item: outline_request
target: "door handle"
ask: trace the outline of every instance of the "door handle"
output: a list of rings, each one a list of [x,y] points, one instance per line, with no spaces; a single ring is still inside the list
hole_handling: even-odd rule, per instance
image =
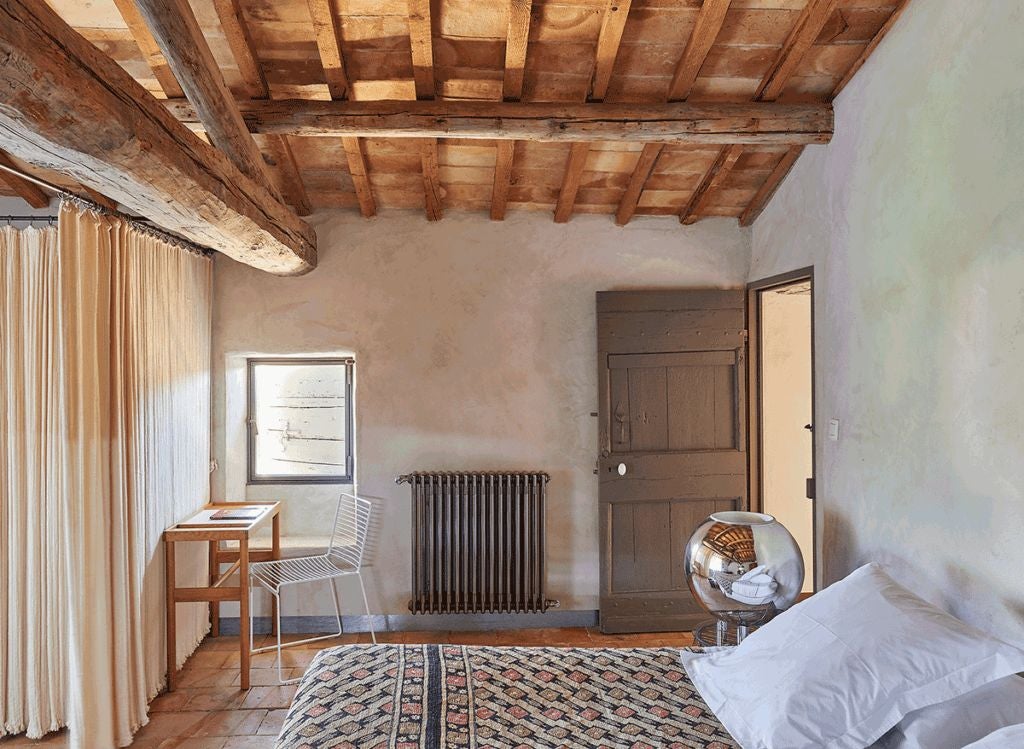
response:
[[[611,472],[617,472],[619,476],[625,476],[628,470],[625,463],[620,462],[615,466],[609,466],[608,471]]]

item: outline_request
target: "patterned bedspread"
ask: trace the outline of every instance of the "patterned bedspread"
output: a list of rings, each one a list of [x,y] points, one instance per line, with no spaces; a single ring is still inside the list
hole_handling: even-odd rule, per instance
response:
[[[512,648],[442,645],[350,645],[320,651],[300,683],[277,742],[278,749],[329,749],[343,747],[405,749],[560,747],[735,749],[737,745],[688,681],[675,648],[638,649]]]

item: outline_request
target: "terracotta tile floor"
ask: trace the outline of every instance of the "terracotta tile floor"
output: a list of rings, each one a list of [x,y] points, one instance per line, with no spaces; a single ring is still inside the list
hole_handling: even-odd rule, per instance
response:
[[[275,653],[253,655],[252,687],[247,693],[239,690],[238,637],[206,638],[185,665],[174,692],[161,694],[151,703],[150,721],[136,736],[131,749],[271,749],[295,690],[296,685],[278,686]],[[378,642],[405,643],[440,643],[513,646],[637,647],[684,646],[693,644],[690,632],[624,635],[604,635],[591,628],[537,629],[478,632],[415,632],[385,633],[378,636]],[[333,645],[370,642],[368,633],[345,636],[297,647],[284,652],[287,678],[301,675],[317,651]],[[38,742],[16,737],[0,740],[0,749],[31,746],[66,746],[64,734],[54,734]],[[257,646],[270,642],[269,637],[257,637]],[[292,639],[301,639],[304,635],[292,635]]]

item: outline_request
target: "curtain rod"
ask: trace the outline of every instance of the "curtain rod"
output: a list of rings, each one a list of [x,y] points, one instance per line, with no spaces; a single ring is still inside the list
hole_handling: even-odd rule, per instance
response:
[[[35,215],[2,215],[0,218],[0,223],[25,222],[29,222],[33,223],[40,222],[44,222],[52,224],[57,221],[57,216]]]
[[[186,251],[206,257],[211,255],[213,251],[202,247],[184,238],[153,225],[142,219],[138,219],[119,212],[108,209],[92,200],[73,193],[66,189],[53,184],[5,164],[0,164],[0,169],[37,185],[54,193],[62,199],[78,204],[103,215],[114,216],[140,231],[155,237]],[[40,221],[47,220],[51,224],[56,222],[57,216],[10,217],[0,216],[0,221],[11,219],[15,221]]]

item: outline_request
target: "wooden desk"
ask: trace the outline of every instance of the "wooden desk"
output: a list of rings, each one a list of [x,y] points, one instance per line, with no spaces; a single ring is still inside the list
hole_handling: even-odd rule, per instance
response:
[[[280,558],[280,502],[253,502],[208,504],[190,518],[166,529],[163,534],[165,545],[167,627],[167,675],[168,692],[173,689],[176,676],[176,603],[209,602],[212,622],[211,636],[219,636],[219,604],[223,601],[238,601],[241,680],[241,688],[246,691],[250,686],[249,563]],[[208,587],[177,587],[175,571],[175,543],[180,542],[205,542],[209,544],[209,573],[210,583]],[[259,517],[251,520],[212,520],[209,516],[218,510],[247,508],[266,508]],[[272,549],[250,551],[249,543],[255,531],[265,527],[268,521],[272,523]],[[238,542],[238,550],[221,548],[221,541]],[[240,583],[236,586],[223,585],[237,571]],[[226,563],[232,565],[221,574],[220,567]],[[276,622],[276,611],[272,611],[272,622]]]

